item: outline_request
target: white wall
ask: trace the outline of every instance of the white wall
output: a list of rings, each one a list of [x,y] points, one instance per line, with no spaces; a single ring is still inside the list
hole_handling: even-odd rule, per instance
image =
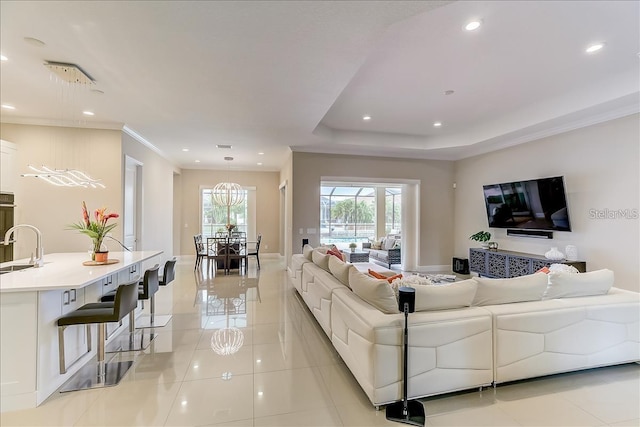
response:
[[[174,169],[171,163],[127,134],[122,132],[122,146],[121,167],[124,171],[125,156],[129,156],[142,163],[142,189],[141,224],[138,224],[141,240],[137,246],[138,250],[163,250],[163,260],[173,258],[173,237],[174,233],[173,214],[173,197]],[[123,203],[123,195],[121,195],[121,203]]]
[[[468,258],[468,248],[478,246],[467,237],[480,230],[489,230],[501,249],[538,254],[544,254],[552,246],[557,246],[562,252],[568,244],[577,245],[579,258],[587,262],[587,271],[611,268],[616,275],[616,286],[625,289],[640,291],[640,236],[639,219],[594,219],[589,210],[639,209],[640,179],[640,115],[631,116],[587,127],[529,143],[458,161],[455,165],[455,256]],[[504,229],[488,228],[482,189],[481,185],[560,175],[564,175],[572,232],[553,232],[554,240],[508,237]]]

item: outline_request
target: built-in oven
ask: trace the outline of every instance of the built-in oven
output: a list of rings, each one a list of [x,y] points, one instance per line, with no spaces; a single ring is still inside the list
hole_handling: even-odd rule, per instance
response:
[[[0,241],[3,244],[0,244],[0,262],[13,261],[13,242],[8,245],[4,245],[4,236],[7,230],[14,226],[14,210],[15,206],[14,199],[14,194],[10,193],[0,193]]]

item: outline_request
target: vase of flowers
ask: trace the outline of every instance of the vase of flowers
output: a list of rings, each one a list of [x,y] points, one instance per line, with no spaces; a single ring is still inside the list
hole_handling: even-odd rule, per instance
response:
[[[94,213],[94,220],[91,220],[85,201],[82,201],[82,221],[70,225],[70,228],[77,230],[81,233],[90,237],[92,241],[92,260],[98,262],[106,262],[108,259],[108,249],[104,244],[104,240],[108,233],[116,227],[116,223],[107,224],[110,219],[115,219],[120,216],[116,213],[107,213],[105,208],[96,209]]]
[[[225,227],[228,232],[230,238],[233,231],[236,227],[236,226],[237,225],[228,223]]]

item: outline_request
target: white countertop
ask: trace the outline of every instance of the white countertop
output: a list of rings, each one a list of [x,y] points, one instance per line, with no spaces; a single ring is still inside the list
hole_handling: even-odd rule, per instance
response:
[[[114,264],[95,266],[84,266],[83,262],[91,260],[88,252],[74,253],[60,253],[44,254],[44,267],[36,268],[30,268],[0,275],[0,292],[20,292],[43,291],[57,289],[82,288],[92,283],[124,269],[136,263],[161,255],[164,251],[137,251],[133,252],[109,252],[109,259],[116,259],[120,262]],[[27,264],[29,260],[23,259],[9,262],[0,263],[0,268],[16,264]]]

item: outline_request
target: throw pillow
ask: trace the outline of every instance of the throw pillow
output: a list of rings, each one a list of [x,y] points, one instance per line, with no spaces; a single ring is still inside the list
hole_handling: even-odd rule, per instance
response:
[[[556,264],[551,264],[549,267],[549,272],[552,273],[579,273],[579,271],[574,267],[570,265],[562,264],[554,263]]]
[[[541,273],[535,273],[535,274],[503,279],[495,279],[479,277],[474,279],[478,282],[477,291],[473,303],[474,306],[478,306],[509,303],[541,300],[543,294],[547,286],[547,274]]]
[[[332,255],[328,255],[316,249],[314,249],[312,253],[312,260],[314,264],[318,265],[318,266],[326,271],[329,271],[328,263],[329,261],[329,257]]]
[[[382,312],[387,314],[398,313],[398,303],[394,291],[386,280],[373,278],[360,272],[354,268],[349,270],[349,284],[354,293],[362,299]]]
[[[393,249],[396,243],[396,239],[391,238],[387,238],[385,241],[383,248],[385,250]]]
[[[349,271],[356,268],[351,264],[346,263],[340,260],[334,256],[330,256],[328,262],[329,270],[331,274],[343,284],[350,288],[349,281]]]
[[[344,261],[344,257],[342,253],[338,250],[331,249],[327,251],[328,256],[329,255],[332,255],[336,257],[342,261]]]
[[[608,269],[604,269],[585,273],[574,274],[572,273],[553,273],[549,274],[549,284],[542,299],[566,298],[587,296],[602,295],[607,294],[614,283],[614,272]]]
[[[381,247],[380,243],[376,242],[377,243],[372,243],[371,245],[371,249],[378,250],[382,249],[381,248]]]
[[[432,285],[414,286],[416,292],[415,311],[425,311],[442,310],[469,307],[472,303],[477,290],[478,284],[474,278],[442,285]]]
[[[314,250],[312,246],[308,244],[307,244],[303,246],[303,255],[307,260],[312,261],[312,254],[313,250]]]
[[[550,272],[549,267],[545,266],[536,271],[536,273],[543,273],[548,274]]]

